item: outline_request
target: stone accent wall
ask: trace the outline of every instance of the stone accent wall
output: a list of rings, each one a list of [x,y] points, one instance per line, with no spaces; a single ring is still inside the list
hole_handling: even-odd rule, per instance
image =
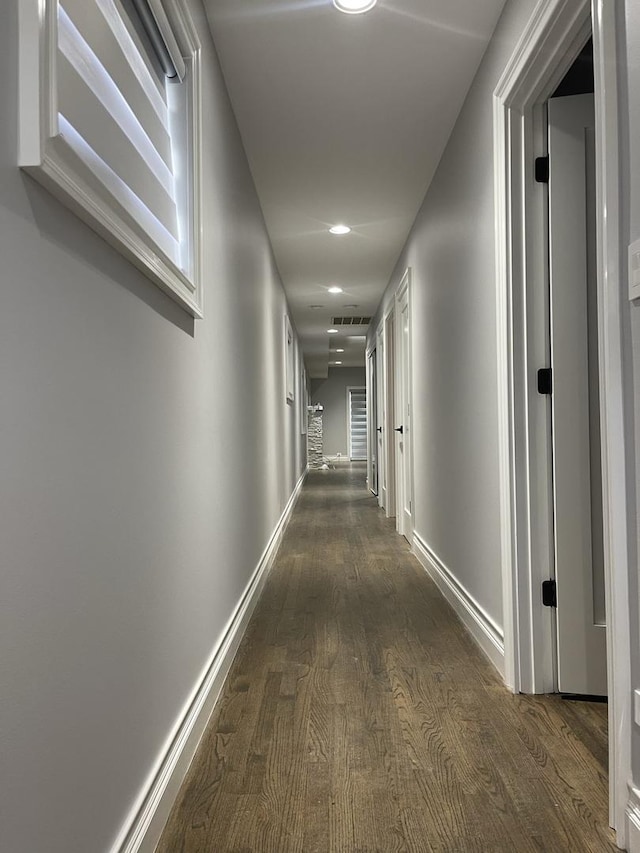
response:
[[[308,461],[309,467],[321,467],[323,463],[323,411],[321,406],[312,406],[308,414],[307,449]]]

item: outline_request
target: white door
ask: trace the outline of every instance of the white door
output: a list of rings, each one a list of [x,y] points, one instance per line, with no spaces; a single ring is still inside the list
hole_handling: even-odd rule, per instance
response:
[[[386,492],[386,469],[383,427],[384,421],[384,367],[385,363],[384,356],[384,339],[382,327],[378,330],[376,341],[376,409],[375,415],[378,471],[378,503],[380,507],[385,508]]]
[[[396,519],[397,530],[412,544],[413,538],[412,485],[411,422],[411,355],[409,293],[409,274],[408,270],[399,289],[396,300],[396,421],[394,425],[396,449],[397,510]]]
[[[395,313],[393,309],[385,318],[384,327],[385,353],[384,386],[384,412],[383,434],[385,462],[385,511],[387,517],[396,517],[396,454],[395,411],[396,407],[395,394]]]
[[[367,479],[368,487],[374,495],[378,496],[378,468],[377,445],[377,378],[376,373],[377,352],[374,348],[368,355],[367,362],[367,398],[368,402],[367,411]]]
[[[558,689],[562,692],[592,695],[607,695],[599,419],[597,318],[595,260],[595,210],[594,103],[593,94],[551,99],[549,103],[550,308],[551,324],[552,412],[555,545],[557,602]]]

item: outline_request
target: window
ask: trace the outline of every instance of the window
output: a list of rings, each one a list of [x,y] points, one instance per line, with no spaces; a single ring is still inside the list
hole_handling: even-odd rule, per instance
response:
[[[291,403],[295,400],[294,383],[295,364],[294,359],[294,338],[289,316],[285,313],[284,318],[285,370],[286,392],[286,402]]]
[[[351,460],[362,460],[367,458],[367,420],[366,397],[366,388],[347,387],[349,418],[349,456]]]
[[[202,316],[200,245],[200,128],[199,41],[182,0],[24,0],[20,4],[21,43],[20,90],[20,165],[132,261],[196,318]]]

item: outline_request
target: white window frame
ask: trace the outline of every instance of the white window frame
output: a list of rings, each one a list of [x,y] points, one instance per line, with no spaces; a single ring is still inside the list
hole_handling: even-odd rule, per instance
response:
[[[58,37],[58,0],[21,0],[19,5],[20,25],[20,84],[19,165],[139,268],[150,279],[194,317],[202,317],[201,208],[201,115],[200,44],[194,25],[181,0],[163,0],[162,5],[179,49],[185,61],[186,75],[180,86],[184,86],[187,139],[172,139],[172,146],[179,145],[186,169],[185,191],[182,196],[180,213],[183,225],[181,244],[186,269],[182,269],[160,249],[146,230],[126,216],[118,202],[98,180],[89,185],[76,166],[71,147],[59,130],[58,113],[59,92],[57,71]]]
[[[300,363],[300,426],[300,431],[302,435],[306,435],[308,430],[308,389],[307,372],[302,361]]]
[[[364,457],[358,457],[357,459],[353,459],[353,455],[351,427],[351,391],[363,391],[365,394],[365,403],[367,415],[368,418],[368,398],[366,385],[358,385],[356,386],[346,386],[346,393],[347,421],[347,442],[348,456],[349,460],[357,461],[361,461],[368,458],[368,454]]]
[[[284,348],[285,370],[285,401],[289,404],[293,403],[295,399],[295,365],[294,338],[292,326],[288,314],[284,314]]]

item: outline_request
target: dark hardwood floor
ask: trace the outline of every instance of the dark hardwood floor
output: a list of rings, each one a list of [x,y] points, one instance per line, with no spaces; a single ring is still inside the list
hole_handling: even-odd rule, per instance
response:
[[[364,466],[355,465],[328,472],[311,472],[285,536],[285,540],[232,669],[222,697],[176,803],[158,849],[159,853],[424,853],[497,853],[539,851],[612,851],[616,849],[607,821],[607,753],[606,704],[570,703],[555,696],[532,697],[510,694],[468,635],[365,488]]]

